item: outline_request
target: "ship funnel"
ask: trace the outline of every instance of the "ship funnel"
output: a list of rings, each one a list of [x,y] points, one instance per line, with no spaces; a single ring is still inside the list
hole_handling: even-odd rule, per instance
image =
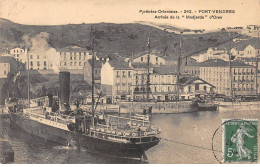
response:
[[[65,112],[63,111],[68,111],[70,107],[69,106],[70,90],[70,72],[68,72],[62,71],[64,72],[59,72],[59,110]]]
[[[46,95],[48,96],[48,107],[52,107],[53,105],[53,95],[51,94]]]

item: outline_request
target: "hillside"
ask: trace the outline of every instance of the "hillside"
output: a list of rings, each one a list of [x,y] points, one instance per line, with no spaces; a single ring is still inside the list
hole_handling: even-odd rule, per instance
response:
[[[24,47],[25,43],[22,36],[27,35],[33,37],[41,32],[45,32],[49,33],[49,37],[47,41],[49,45],[55,48],[60,48],[73,45],[76,45],[81,47],[90,48],[90,43],[89,41],[91,25],[94,30],[93,35],[95,38],[95,49],[99,52],[118,52],[121,56],[128,57],[135,53],[141,52],[147,50],[147,39],[150,34],[151,48],[159,50],[164,53],[164,52],[168,55],[176,57],[179,53],[179,45],[180,37],[182,40],[182,54],[185,56],[189,56],[195,53],[198,53],[210,47],[215,47],[225,43],[236,37],[243,36],[232,32],[230,38],[227,32],[215,32],[204,34],[199,34],[181,35],[162,30],[151,26],[138,23],[120,24],[105,23],[89,24],[81,23],[83,24],[74,24],[51,26],[45,26],[25,25],[17,24],[5,19],[0,19],[0,29],[1,43],[0,48],[2,51],[8,48],[12,48],[17,46]]]

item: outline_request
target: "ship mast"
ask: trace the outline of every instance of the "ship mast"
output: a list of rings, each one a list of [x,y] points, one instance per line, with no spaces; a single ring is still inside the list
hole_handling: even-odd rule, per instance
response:
[[[149,72],[150,64],[150,35],[148,38],[148,45],[147,43],[148,49],[147,64],[147,75],[146,90],[146,100],[148,103],[149,99],[149,93],[150,79],[150,70]]]
[[[177,69],[177,99],[179,102],[179,93],[180,95],[179,90],[180,92],[180,86],[179,84],[180,80],[179,82],[180,78],[179,80],[180,76],[180,68],[181,62],[182,50],[181,46],[182,48],[182,43],[180,38],[180,55],[178,56]]]
[[[27,85],[28,83],[28,93],[27,91],[28,95],[28,108],[30,108],[30,77],[29,64],[29,55],[27,51],[27,63],[28,61],[27,65],[28,69],[27,71],[28,79],[27,83],[28,81]]]
[[[229,74],[230,82],[230,95],[233,103],[233,81],[232,74],[231,59],[231,42],[229,42],[229,50],[227,51],[229,56],[229,70],[230,76]],[[230,37],[230,32],[229,34],[229,39]]]
[[[92,46],[92,62],[91,64],[92,68],[91,72],[92,80],[92,120],[93,126],[95,125],[94,122],[94,112],[95,114],[94,105],[95,101],[94,96],[94,87],[95,83],[94,78],[94,66],[95,62],[93,61],[95,61],[94,46],[94,39],[93,37]],[[91,28],[90,36],[91,38],[92,29],[92,25]]]
[[[258,36],[257,43],[258,45],[256,49],[256,70],[255,75],[256,73],[256,80],[255,78],[256,82],[256,96],[258,100],[258,77],[257,79],[258,75],[258,60],[260,48],[259,49],[260,44],[259,46],[259,40],[260,36],[259,38],[259,33],[258,31]],[[257,49],[258,47],[258,51]]]

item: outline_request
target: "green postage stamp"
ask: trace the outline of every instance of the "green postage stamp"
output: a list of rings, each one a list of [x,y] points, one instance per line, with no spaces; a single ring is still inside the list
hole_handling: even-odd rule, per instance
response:
[[[256,119],[223,119],[222,122],[222,142],[223,162],[257,162],[258,160],[258,120]]]

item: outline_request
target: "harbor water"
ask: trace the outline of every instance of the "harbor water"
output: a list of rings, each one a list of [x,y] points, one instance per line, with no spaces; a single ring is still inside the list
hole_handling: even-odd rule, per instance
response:
[[[162,132],[160,136],[162,139],[158,145],[150,149],[146,153],[149,163],[219,163],[219,159],[221,162],[221,141],[222,143],[221,128],[217,129],[221,126],[222,119],[229,118],[253,118],[260,119],[260,110],[248,110],[246,111],[241,111],[237,112],[231,111],[222,112],[214,111],[205,111],[189,113],[175,114],[156,114],[152,115],[152,125],[160,128]],[[138,161],[128,160],[96,154],[90,153],[86,150],[79,150],[60,145],[28,134],[18,129],[11,128],[9,119],[5,117],[1,117],[0,122],[1,137],[9,141],[13,148],[15,154],[14,163],[34,163],[32,164],[38,163],[43,164],[51,163],[60,164],[79,163],[83,164],[88,163],[94,164],[99,163],[143,163],[143,161]]]

